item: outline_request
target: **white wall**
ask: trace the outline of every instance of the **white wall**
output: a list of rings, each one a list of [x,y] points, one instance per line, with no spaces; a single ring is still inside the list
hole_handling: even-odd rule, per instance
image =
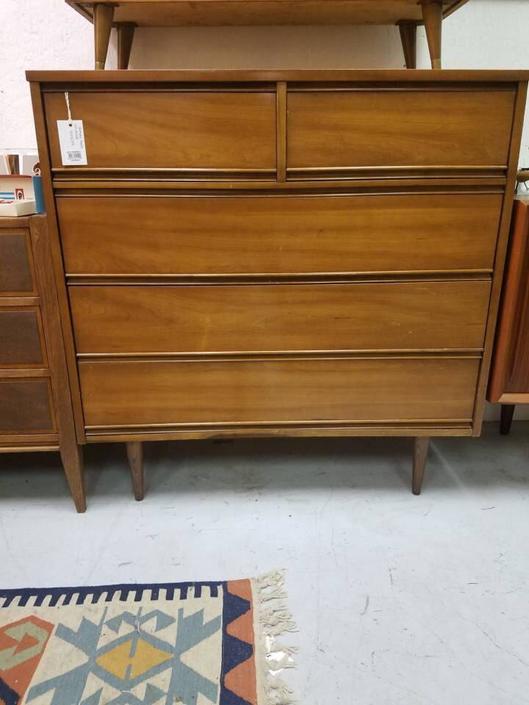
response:
[[[167,28],[138,30],[131,60],[132,68],[225,67],[362,67],[402,67],[404,61],[396,27],[261,27],[257,28]],[[0,0],[0,149],[35,146],[28,89],[24,75],[25,69],[91,69],[93,65],[92,26],[62,0]],[[468,4],[445,21],[444,27],[443,56],[445,68],[529,68],[529,0],[469,0]],[[419,34],[419,67],[429,66],[423,29]],[[529,131],[525,131],[521,164],[529,164]],[[109,63],[114,65],[116,53],[112,50]]]

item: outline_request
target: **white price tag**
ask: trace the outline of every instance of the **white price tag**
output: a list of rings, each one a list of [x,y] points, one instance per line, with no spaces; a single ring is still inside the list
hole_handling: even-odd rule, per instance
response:
[[[83,120],[58,120],[57,123],[62,162],[63,166],[78,165],[78,166],[87,165],[87,159],[84,136]]]

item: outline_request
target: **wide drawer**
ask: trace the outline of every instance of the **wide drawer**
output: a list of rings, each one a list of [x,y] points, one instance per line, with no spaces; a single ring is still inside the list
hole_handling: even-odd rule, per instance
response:
[[[506,166],[508,158],[515,94],[514,88],[487,90],[427,89],[421,90],[399,89],[324,91],[289,91],[287,126],[287,167],[297,169],[324,168],[462,166]]]
[[[38,309],[34,308],[29,309],[23,308],[8,310],[0,308],[0,365],[34,366],[41,365],[45,362],[41,345],[41,330]]]
[[[87,426],[141,426],[161,424],[274,424],[342,421],[346,422],[419,421],[432,420],[469,422],[472,416],[479,360],[467,358],[453,359],[338,358],[334,359],[297,359],[210,361],[151,361],[81,362],[79,367],[85,422]]]
[[[490,281],[413,282],[291,285],[200,286],[72,286],[69,291],[78,353],[179,353],[332,350],[482,348],[490,289]]]
[[[49,381],[42,377],[41,379],[0,379],[0,433],[17,433],[52,432],[54,428],[51,409]]]
[[[275,109],[275,94],[271,92],[184,91],[166,92],[155,91],[139,92],[71,92],[69,94],[72,117],[83,121],[85,141],[89,168],[187,169],[243,171],[248,170],[276,170]],[[68,118],[64,93],[46,93],[44,98],[52,167],[62,167],[56,120]]]
[[[21,229],[12,231],[6,230],[0,230],[0,294],[29,294],[33,292],[33,281],[30,262],[28,235],[28,230]]]
[[[183,196],[161,197],[136,196],[94,197],[57,197],[57,207],[67,274],[194,274],[313,273],[480,269],[492,269],[502,201],[500,194],[381,194],[374,195],[320,196]]]

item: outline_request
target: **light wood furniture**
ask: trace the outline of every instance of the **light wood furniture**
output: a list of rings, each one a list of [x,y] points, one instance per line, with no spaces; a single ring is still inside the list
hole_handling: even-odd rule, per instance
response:
[[[118,39],[118,69],[128,68],[135,27],[191,26],[288,25],[352,25],[363,24],[398,25],[407,68],[416,68],[416,43],[417,27],[424,23],[433,68],[441,68],[441,44],[442,20],[469,0],[118,0],[65,0],[70,5],[94,24],[95,69],[104,69],[112,27],[116,27]]]
[[[23,218],[0,218],[0,452],[60,451],[66,476],[77,510],[81,512],[85,510],[81,458],[76,439],[54,279],[51,265],[46,217],[41,215]]]
[[[502,434],[507,434],[510,430],[516,404],[529,404],[529,197],[517,197],[515,201],[508,258],[506,269],[492,370],[488,392],[489,402],[502,404],[500,429]]]
[[[526,71],[393,71],[29,72],[40,154],[50,213],[55,268],[79,442],[127,442],[137,499],[143,496],[141,441],[243,436],[410,436],[416,439],[412,491],[420,493],[429,437],[479,435],[512,205],[526,92]],[[89,166],[62,167],[55,121],[66,118],[65,90],[69,95],[73,119],[83,119]]]

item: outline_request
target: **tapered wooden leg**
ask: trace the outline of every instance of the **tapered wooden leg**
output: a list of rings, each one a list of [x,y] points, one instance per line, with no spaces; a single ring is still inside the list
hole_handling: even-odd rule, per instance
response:
[[[427,38],[432,67],[434,69],[441,69],[441,51],[442,29],[442,0],[421,0],[422,12]]]
[[[84,486],[82,447],[74,443],[62,443],[60,447],[60,454],[67,482],[78,513],[84,513],[86,510],[86,500]]]
[[[500,432],[501,435],[508,435],[511,429],[515,408],[515,404],[502,404],[501,407]]]
[[[104,70],[107,55],[111,32],[114,12],[114,8],[112,5],[100,4],[95,4],[93,12],[95,55],[95,70]]]
[[[414,439],[413,467],[412,486],[412,492],[416,495],[420,495],[421,491],[430,440],[430,438],[418,437]]]
[[[131,473],[134,496],[137,501],[143,500],[144,496],[144,479],[143,456],[143,447],[141,442],[129,442],[126,444],[127,450],[127,454]]]
[[[416,59],[417,53],[416,48],[417,26],[416,22],[399,22],[399,29],[403,49],[406,67],[409,69],[416,69]]]
[[[135,28],[135,25],[131,23],[121,23],[117,25],[117,37],[118,41],[117,45],[118,59],[118,69],[128,69]]]

